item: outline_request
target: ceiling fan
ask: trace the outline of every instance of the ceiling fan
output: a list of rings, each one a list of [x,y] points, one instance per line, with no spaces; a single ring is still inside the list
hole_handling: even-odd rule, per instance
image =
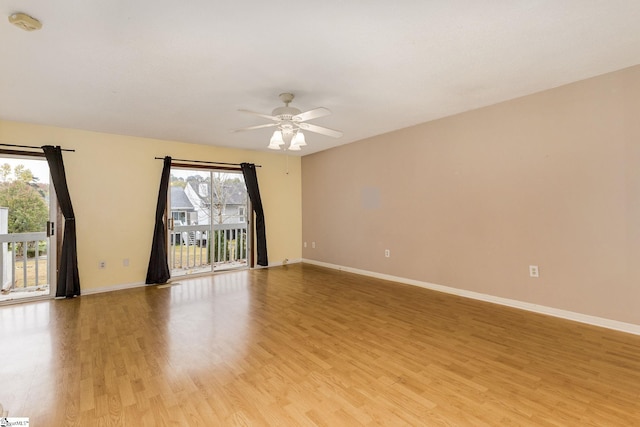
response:
[[[338,138],[342,136],[342,132],[308,123],[306,121],[332,114],[327,108],[321,107],[303,112],[296,108],[288,106],[294,98],[294,95],[290,93],[283,93],[278,96],[286,106],[276,108],[272,111],[271,115],[263,114],[243,109],[238,111],[251,114],[274,121],[271,123],[233,130],[237,132],[272,127],[276,127],[277,129],[272,136],[269,143],[268,148],[278,150],[285,144],[289,144],[287,150],[299,151],[306,143],[302,130],[318,133],[327,136]]]

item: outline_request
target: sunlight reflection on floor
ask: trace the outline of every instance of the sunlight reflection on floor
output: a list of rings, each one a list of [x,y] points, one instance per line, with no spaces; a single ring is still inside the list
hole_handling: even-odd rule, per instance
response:
[[[210,369],[212,364],[221,363],[229,364],[242,359],[246,354],[247,337],[251,332],[251,326],[248,322],[251,305],[250,285],[245,271],[194,278],[182,278],[166,290],[170,292],[170,308],[166,326],[168,341],[168,353],[171,366],[178,371],[186,370],[192,372],[202,369]],[[197,331],[198,341],[193,341],[194,331]]]

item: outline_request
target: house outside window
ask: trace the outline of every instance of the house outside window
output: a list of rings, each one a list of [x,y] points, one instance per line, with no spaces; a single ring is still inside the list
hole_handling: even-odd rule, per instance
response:
[[[246,222],[245,213],[245,207],[240,206],[239,208],[238,206],[238,214],[239,222],[242,223]]]

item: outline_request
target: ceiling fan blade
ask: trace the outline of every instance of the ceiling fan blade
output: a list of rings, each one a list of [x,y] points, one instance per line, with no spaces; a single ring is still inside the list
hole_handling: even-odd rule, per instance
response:
[[[298,126],[302,129],[332,137],[337,138],[342,137],[343,133],[339,131],[323,127],[307,123],[298,123]]]
[[[323,107],[319,107],[296,115],[292,117],[293,121],[302,122],[313,119],[326,116],[331,114],[331,111]]]
[[[251,114],[254,115],[265,118],[270,120],[279,121],[279,120],[277,117],[256,112],[244,109],[243,109],[238,110],[238,111]]]
[[[275,123],[268,123],[270,124],[259,125],[248,127],[239,129],[235,129],[231,131],[233,132],[238,132],[251,130],[264,128],[277,126],[279,124]]]

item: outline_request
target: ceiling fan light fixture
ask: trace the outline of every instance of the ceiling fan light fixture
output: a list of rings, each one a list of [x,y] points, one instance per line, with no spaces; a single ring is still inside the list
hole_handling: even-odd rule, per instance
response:
[[[306,146],[307,144],[305,140],[304,134],[300,131],[298,131],[294,137],[291,143],[292,147],[294,145],[299,147]]]
[[[285,142],[284,142],[282,133],[280,130],[276,130],[273,134],[270,140],[270,142],[268,148],[277,149],[279,149],[282,144],[283,146]]]

